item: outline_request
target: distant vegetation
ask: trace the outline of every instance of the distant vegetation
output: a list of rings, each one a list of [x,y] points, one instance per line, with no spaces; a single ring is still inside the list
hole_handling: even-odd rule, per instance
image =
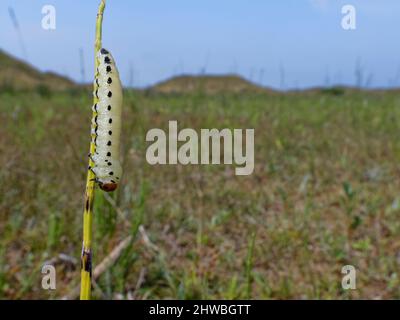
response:
[[[39,88],[39,90],[45,90],[42,88],[48,88],[48,90],[63,90],[76,87],[76,84],[72,81],[66,78],[51,72],[43,73],[28,64],[13,57],[0,50],[0,88],[7,91],[22,90],[30,90]]]
[[[136,92],[143,91],[148,94],[175,95],[201,93],[209,95],[227,94],[265,94],[272,95],[281,94],[280,91],[258,85],[240,76],[233,74],[225,75],[179,75],[160,82],[143,90],[135,89]],[[34,90],[38,91],[41,95],[48,96],[51,91],[67,91],[73,93],[92,90],[92,84],[77,84],[72,80],[52,72],[41,72],[32,66],[23,61],[17,59],[6,53],[0,49],[0,89],[4,92],[27,91]],[[303,92],[307,94],[321,93],[339,96],[359,90],[353,87],[335,86],[330,87],[316,88],[301,90],[290,90],[285,93],[294,93]],[[383,90],[368,90],[371,91],[385,91]]]
[[[272,93],[273,91],[254,84],[239,76],[235,75],[204,75],[200,76],[186,75],[182,75],[170,79],[157,84],[149,89],[152,92],[167,94],[179,94],[203,92],[209,94],[216,94],[229,92],[232,93]]]

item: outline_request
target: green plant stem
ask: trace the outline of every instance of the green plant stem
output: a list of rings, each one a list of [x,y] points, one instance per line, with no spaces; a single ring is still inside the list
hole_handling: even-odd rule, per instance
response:
[[[94,174],[90,169],[95,165],[89,156],[89,170],[88,168],[85,196],[85,202],[83,222],[83,244],[81,260],[81,283],[80,300],[91,300],[91,288],[92,266],[92,234],[93,212],[93,206],[95,191],[95,178]],[[102,0],[99,6],[96,23],[95,55],[95,76],[97,76],[97,70],[99,63],[97,56],[98,51],[101,49],[102,29],[103,14],[105,7],[105,0]],[[92,136],[90,147],[90,154],[94,154],[95,150],[94,137]],[[94,95],[94,104],[98,103],[98,98]],[[96,112],[93,110],[92,118],[96,117]],[[97,85],[94,81],[94,90],[97,91]],[[92,121],[92,129],[94,125],[94,121]]]

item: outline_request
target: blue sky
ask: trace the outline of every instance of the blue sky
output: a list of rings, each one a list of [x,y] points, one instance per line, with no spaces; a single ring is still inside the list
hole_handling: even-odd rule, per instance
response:
[[[396,0],[192,0],[108,0],[104,22],[103,46],[109,49],[116,58],[124,84],[143,87],[180,73],[198,74],[202,72],[215,74],[236,73],[263,85],[278,88],[300,88],[339,83],[350,85],[356,84],[355,69],[358,62],[364,72],[364,81],[373,87],[400,86],[400,43],[398,34],[400,29],[400,1]],[[27,50],[28,62],[42,70],[51,70],[80,81],[79,48],[83,49],[87,81],[91,81],[95,17],[99,0],[45,0],[0,0],[0,48],[20,58],[24,57],[17,35],[10,18],[8,8],[12,7],[16,13]],[[357,10],[357,30],[346,31],[341,28],[341,7],[346,4],[353,4]],[[53,32],[41,29],[42,5],[53,4],[57,11],[57,28]],[[129,70],[133,70],[133,79]]]

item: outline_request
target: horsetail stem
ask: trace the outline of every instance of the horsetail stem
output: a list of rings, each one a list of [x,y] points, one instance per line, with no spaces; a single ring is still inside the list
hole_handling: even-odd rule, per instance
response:
[[[95,176],[91,169],[95,165],[89,156],[89,168],[87,174],[83,223],[83,243],[81,259],[81,283],[80,300],[90,300],[91,296],[92,257],[92,236],[93,204],[95,192]],[[103,15],[105,7],[105,0],[102,0],[99,6],[96,22],[95,56],[95,76],[97,76],[97,70],[99,63],[97,56],[97,52],[101,49]],[[94,154],[95,150],[94,138],[92,135],[90,145],[90,154]],[[96,82],[94,82],[94,92],[96,92],[98,86]],[[94,104],[98,103],[98,98],[94,95]],[[93,110],[92,119],[94,119],[97,111]],[[92,121],[92,130],[94,125],[94,121]]]

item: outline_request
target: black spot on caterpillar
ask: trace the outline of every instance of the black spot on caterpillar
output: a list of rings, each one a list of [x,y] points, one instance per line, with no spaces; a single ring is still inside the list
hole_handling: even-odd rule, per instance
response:
[[[114,191],[118,186],[117,182],[122,173],[122,168],[119,160],[120,148],[121,122],[122,96],[122,88],[115,62],[110,52],[105,49],[101,49],[98,53],[97,57],[99,64],[95,80],[96,88],[95,94],[98,98],[98,102],[93,106],[96,113],[93,126],[93,133],[96,135],[94,139],[95,147],[95,153],[91,155],[94,165],[92,169],[95,175],[95,180],[104,191]],[[111,176],[118,178],[116,180]]]

